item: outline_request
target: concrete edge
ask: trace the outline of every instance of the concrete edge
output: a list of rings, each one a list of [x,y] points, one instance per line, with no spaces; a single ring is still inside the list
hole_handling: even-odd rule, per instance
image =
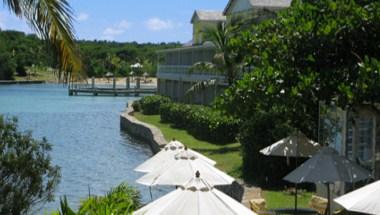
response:
[[[120,118],[120,128],[125,131],[126,131],[130,134],[139,138],[145,141],[151,146],[152,150],[156,153],[163,147],[168,143],[166,139],[164,137],[161,131],[161,130],[154,126],[140,121],[136,119],[133,115],[133,109],[131,105],[132,104],[129,104],[125,111],[121,113]]]

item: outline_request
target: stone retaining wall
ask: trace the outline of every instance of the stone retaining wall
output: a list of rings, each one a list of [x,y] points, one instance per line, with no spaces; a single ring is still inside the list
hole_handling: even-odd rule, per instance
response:
[[[167,142],[164,137],[161,131],[156,127],[139,121],[132,115],[133,111],[131,105],[128,105],[126,111],[121,114],[120,119],[120,126],[122,130],[126,131],[130,134],[141,139],[150,144],[151,147],[154,153],[158,152],[161,148],[167,144]]]

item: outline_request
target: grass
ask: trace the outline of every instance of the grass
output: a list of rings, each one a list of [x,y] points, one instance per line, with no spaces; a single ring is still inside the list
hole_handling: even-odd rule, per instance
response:
[[[273,191],[265,190],[263,194],[265,199],[266,199],[268,209],[281,208],[289,208],[294,207],[294,195],[283,191]],[[302,193],[298,195],[298,207],[301,208],[308,208],[308,205],[310,201],[312,194],[311,192],[302,192]]]
[[[36,72],[31,75],[23,77],[18,76],[16,75],[14,76],[15,80],[20,81],[24,81],[31,80],[29,81],[35,80],[39,80],[46,81],[52,83],[52,82],[55,83],[57,82],[57,77],[53,72],[45,70],[37,70]]]
[[[185,130],[172,127],[170,124],[160,122],[160,115],[144,115],[139,112],[135,112],[134,115],[137,119],[143,122],[154,125],[160,129],[167,140],[174,138],[182,142],[191,148],[209,157],[217,162],[217,167],[232,176],[240,179],[242,175],[242,165],[241,148],[240,143],[233,143],[225,145],[218,145],[196,139]],[[294,196],[283,191],[271,190],[264,190],[263,195],[266,200],[268,209],[279,208],[286,208],[294,206]],[[303,208],[307,208],[312,194],[311,192],[303,192],[298,198],[298,205]]]

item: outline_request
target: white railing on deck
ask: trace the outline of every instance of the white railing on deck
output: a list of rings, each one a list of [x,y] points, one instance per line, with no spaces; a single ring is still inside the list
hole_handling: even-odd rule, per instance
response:
[[[189,71],[192,66],[184,65],[160,65],[158,66],[158,70],[157,77],[160,78],[170,80],[196,81],[213,80],[217,79],[221,81],[225,81],[225,76],[217,72],[203,71]]]

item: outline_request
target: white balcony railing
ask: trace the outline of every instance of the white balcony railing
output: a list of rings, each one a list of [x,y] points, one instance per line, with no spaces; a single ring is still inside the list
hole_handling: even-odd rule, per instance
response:
[[[173,80],[194,81],[215,80],[215,79],[223,81],[225,80],[225,76],[221,74],[216,72],[202,71],[190,71],[190,70],[192,66],[184,65],[160,65],[158,66],[158,70],[157,77],[159,78]]]

